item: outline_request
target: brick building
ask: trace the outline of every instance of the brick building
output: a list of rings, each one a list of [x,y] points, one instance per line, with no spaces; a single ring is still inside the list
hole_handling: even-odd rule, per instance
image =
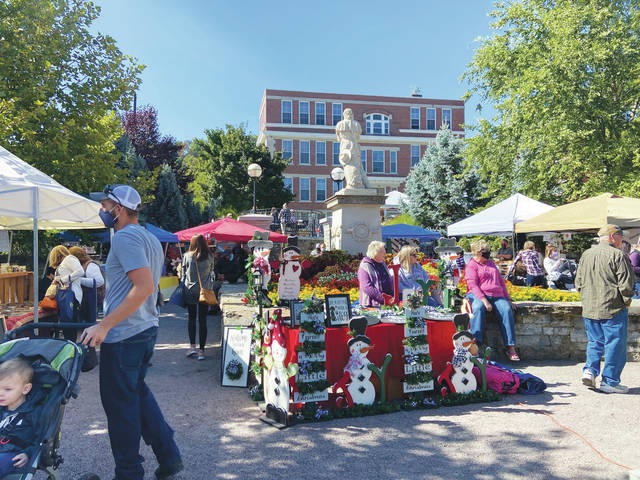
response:
[[[295,199],[289,206],[302,210],[324,210],[324,199],[333,195],[337,188],[330,176],[331,170],[340,165],[338,160],[339,148],[335,133],[335,125],[341,120],[343,109],[352,108],[354,119],[361,123],[363,132],[361,136],[361,159],[372,188],[377,188],[382,194],[397,189],[403,190],[404,181],[412,166],[416,164],[424,153],[428,143],[434,141],[438,130],[444,122],[453,126],[453,132],[464,137],[464,102],[460,100],[426,99],[420,96],[398,97],[320,93],[266,89],[260,107],[260,129],[258,143],[267,146],[272,152],[281,151],[284,157],[290,159],[290,166],[284,171],[285,183],[294,193]]]

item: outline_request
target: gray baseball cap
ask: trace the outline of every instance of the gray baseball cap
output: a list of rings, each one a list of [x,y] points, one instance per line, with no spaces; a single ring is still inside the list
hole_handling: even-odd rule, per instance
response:
[[[138,192],[132,186],[121,184],[116,184],[112,185],[106,185],[102,192],[90,192],[90,198],[96,201],[100,201],[108,199],[113,201],[131,210],[137,211],[141,204],[141,198]]]

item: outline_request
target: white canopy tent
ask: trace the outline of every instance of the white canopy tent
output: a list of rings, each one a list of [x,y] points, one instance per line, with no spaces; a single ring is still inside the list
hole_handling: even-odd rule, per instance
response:
[[[383,207],[400,207],[403,202],[408,202],[408,195],[397,190],[393,190],[385,195],[386,199]]]
[[[101,205],[68,189],[0,146],[0,230],[33,230],[34,307],[34,321],[37,321],[38,300],[38,230],[59,229],[104,229],[105,227],[98,214]]]
[[[503,235],[512,234],[515,230],[515,224],[533,218],[554,208],[547,204],[532,199],[520,194],[515,194],[510,197],[472,216],[448,226],[447,230],[448,236],[483,235],[495,234],[496,235]]]

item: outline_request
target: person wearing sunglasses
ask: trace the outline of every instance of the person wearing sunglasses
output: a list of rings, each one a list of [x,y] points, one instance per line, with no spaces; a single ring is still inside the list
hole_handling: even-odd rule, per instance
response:
[[[163,252],[159,240],[138,223],[138,211],[141,205],[141,197],[135,189],[127,185],[109,185],[101,192],[92,193],[90,197],[101,203],[99,215],[106,227],[115,229],[106,263],[106,295],[104,303],[105,316],[100,323],[85,330],[80,339],[83,345],[100,348],[100,364],[99,379],[101,399],[108,421],[108,431],[115,464],[115,477],[120,480],[140,480],[144,479],[143,458],[139,454],[141,436],[151,446],[159,464],[155,474],[158,479],[167,478],[183,469],[181,456],[173,437],[173,431],[166,421],[151,391],[144,380],[154,349],[158,327],[157,292],[163,264]]]
[[[428,274],[422,267],[418,261],[418,248],[406,245],[402,247],[397,256],[401,267],[398,271],[399,291],[401,295],[404,290],[422,291],[422,288],[418,281],[428,282],[430,278]],[[437,306],[441,305],[430,295],[428,299],[428,304],[432,306]]]

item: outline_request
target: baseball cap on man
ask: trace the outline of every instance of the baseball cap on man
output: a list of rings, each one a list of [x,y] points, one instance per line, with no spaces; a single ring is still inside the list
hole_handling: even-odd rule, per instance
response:
[[[113,201],[131,210],[137,211],[141,204],[141,198],[138,192],[131,186],[122,184],[106,185],[102,192],[90,192],[90,198],[96,201],[100,201],[108,199]]]
[[[602,227],[598,232],[598,236],[602,236],[601,237],[610,235],[615,234],[623,235],[623,231],[622,230],[619,226],[612,224],[607,224]]]

